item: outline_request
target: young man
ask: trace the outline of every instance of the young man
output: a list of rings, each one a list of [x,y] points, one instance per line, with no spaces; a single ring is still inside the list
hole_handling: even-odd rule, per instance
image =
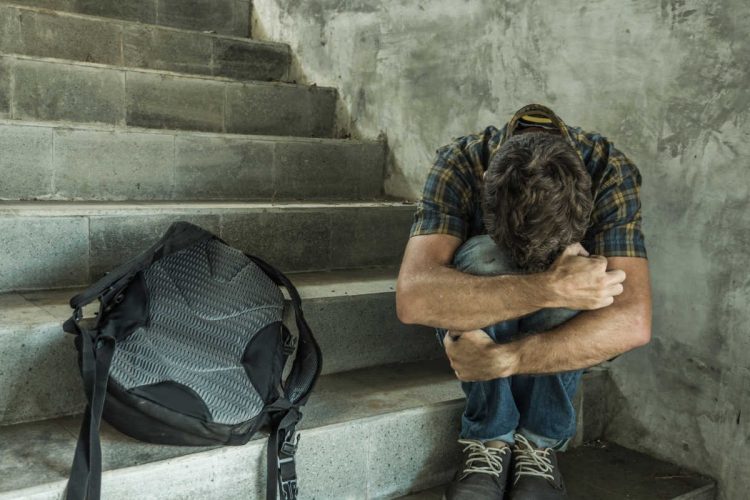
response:
[[[459,443],[464,447],[463,463],[445,494],[448,499],[502,499],[508,486],[511,500],[565,498],[565,490],[554,453],[564,449],[575,431],[575,413],[571,403],[583,370],[650,341],[651,311],[649,276],[642,232],[639,193],[641,178],[637,168],[603,136],[565,125],[549,108],[532,104],[519,110],[503,128],[488,127],[483,133],[462,137],[441,149],[427,179],[403,260],[397,286],[397,311],[402,322],[435,326],[467,397]]]

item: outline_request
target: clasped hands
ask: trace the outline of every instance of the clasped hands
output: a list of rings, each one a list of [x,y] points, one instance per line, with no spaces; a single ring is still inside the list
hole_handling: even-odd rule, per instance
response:
[[[484,381],[513,375],[516,371],[519,361],[517,344],[513,343],[497,344],[484,330],[472,330],[460,333],[449,331],[445,337],[444,342],[446,353],[458,379],[464,382]]]

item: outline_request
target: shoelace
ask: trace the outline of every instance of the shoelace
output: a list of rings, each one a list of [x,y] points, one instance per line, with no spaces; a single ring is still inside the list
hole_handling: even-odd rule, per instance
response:
[[[462,478],[470,474],[475,473],[488,474],[499,478],[503,471],[503,457],[508,452],[509,447],[498,448],[490,447],[486,447],[481,441],[460,439],[458,443],[464,445],[464,453],[468,453],[464,469],[462,473]]]
[[[525,437],[517,433],[515,437],[514,454],[514,485],[523,476],[541,477],[547,480],[554,481],[554,475],[552,474],[554,467],[549,456],[551,449],[549,448],[543,450],[535,449]]]

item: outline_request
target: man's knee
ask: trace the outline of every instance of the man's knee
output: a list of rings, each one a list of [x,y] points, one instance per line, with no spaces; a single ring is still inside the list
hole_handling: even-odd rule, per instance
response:
[[[509,252],[504,248],[499,246],[493,241],[489,235],[474,236],[459,247],[454,256],[453,263],[457,270],[474,275],[485,275],[514,274],[522,272],[514,263]]]
[[[489,235],[474,236],[459,247],[454,256],[453,263],[457,270],[470,274],[487,276],[505,274],[518,274],[522,272],[514,262],[508,250],[496,244]],[[560,308],[550,308],[537,311],[521,319],[517,327],[520,333],[537,332],[547,331],[567,321],[576,315],[578,311]]]

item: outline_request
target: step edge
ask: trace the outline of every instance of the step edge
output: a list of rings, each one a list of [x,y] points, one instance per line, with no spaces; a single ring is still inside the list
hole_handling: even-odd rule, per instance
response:
[[[296,286],[303,300],[341,299],[347,297],[362,297],[372,295],[395,294],[396,270],[384,271],[377,269],[371,272],[330,271],[303,273],[297,274],[309,274],[301,285],[298,279]],[[69,294],[73,296],[86,288],[61,288],[32,291],[17,291],[0,293],[0,298],[15,296],[24,302],[23,307],[35,312],[38,310],[41,317],[36,321],[31,322],[26,328],[43,328],[52,323],[58,324],[63,318],[56,318],[48,309],[68,307],[68,300],[64,300],[62,294]],[[4,324],[0,328],[0,335],[11,328],[18,329],[18,325]],[[355,274],[361,276],[355,281],[346,281],[345,276]],[[335,291],[327,292],[318,289],[330,289],[336,287]],[[289,278],[295,283],[295,275],[290,273]],[[334,281],[328,281],[327,278],[340,278]],[[368,290],[368,285],[373,287]]]
[[[243,37],[174,27],[166,25],[147,23],[125,19],[87,14],[49,8],[18,4],[11,2],[0,2],[0,9],[5,7],[42,13],[54,13],[55,16],[60,17],[80,18],[102,22],[110,22],[128,25],[147,26],[170,31],[185,33],[249,43],[279,49],[281,49],[291,55],[291,47],[288,43],[265,40],[254,39],[249,37]]]
[[[390,266],[373,266],[365,268],[353,268],[290,272],[286,274],[296,285],[303,299],[308,300],[333,299],[337,298],[387,294],[395,293],[395,285],[398,273],[398,268]],[[332,276],[350,274],[350,273],[363,274],[364,278],[353,283],[359,284],[363,283],[368,284],[373,283],[377,286],[382,286],[383,290],[368,292],[329,293],[310,291],[311,288],[327,288],[331,286],[342,287],[347,285],[347,281],[324,281],[299,285],[300,280],[304,281],[310,275],[314,275],[312,279]],[[85,287],[78,287],[62,286],[57,288],[35,289],[23,289],[0,292],[0,298],[15,295],[26,302],[33,302],[32,298],[28,298],[25,296],[66,293],[72,296],[86,289]],[[389,282],[393,282],[393,289],[387,289]],[[61,304],[53,304],[52,307],[59,307]],[[368,272],[372,273],[371,277],[367,277]]]
[[[239,140],[243,139],[250,142],[299,143],[346,145],[373,145],[384,146],[388,143],[382,138],[369,139],[312,137],[251,134],[243,134],[224,132],[216,132],[193,130],[146,128],[133,126],[110,125],[99,123],[73,122],[58,121],[54,122],[41,120],[37,121],[7,118],[0,118],[0,126],[9,126],[47,128],[65,131],[69,130],[129,134],[140,134],[174,136],[176,138],[197,136],[219,138],[231,140]]]
[[[218,455],[233,455],[247,451],[250,447],[265,448],[267,433],[259,432],[247,444],[240,446],[219,446],[196,452],[160,460],[107,470],[102,473],[102,477],[118,476],[122,474],[132,474],[159,464],[172,464],[190,461],[211,459]],[[390,411],[368,416],[341,421],[319,426],[311,427],[299,430],[301,434],[335,431],[343,427],[366,424],[385,418],[401,415],[406,418],[415,413],[421,413],[444,410],[453,406],[458,408],[463,405],[463,399],[459,398],[427,404],[416,407]],[[30,497],[47,493],[56,493],[67,483],[67,479],[61,479],[19,489],[0,492],[0,500],[5,500]],[[102,442],[102,446],[106,446],[106,442]]]
[[[710,498],[714,498],[717,489],[715,479],[709,478],[712,482],[696,489],[690,492],[688,492],[676,497],[674,497],[670,500],[706,500]],[[706,498],[706,494],[711,495]]]
[[[308,202],[290,201],[195,201],[188,202],[172,201],[114,201],[110,202],[94,201],[0,201],[0,217],[91,217],[103,215],[112,216],[137,213],[161,215],[170,214],[211,213],[222,214],[235,213],[272,212],[319,210],[323,211],[327,210],[334,211],[344,209],[378,208],[384,210],[413,210],[415,205],[397,201],[385,201],[317,200]]]
[[[165,77],[199,80],[203,80],[215,83],[231,84],[241,86],[248,86],[291,87],[303,90],[325,93],[339,93],[336,87],[321,86],[314,83],[306,84],[294,83],[278,81],[244,80],[219,76],[182,73],[165,70],[122,66],[55,58],[30,56],[21,54],[7,53],[0,53],[0,60],[6,59],[27,61],[65,66],[73,66],[118,72],[129,72],[142,73]]]

